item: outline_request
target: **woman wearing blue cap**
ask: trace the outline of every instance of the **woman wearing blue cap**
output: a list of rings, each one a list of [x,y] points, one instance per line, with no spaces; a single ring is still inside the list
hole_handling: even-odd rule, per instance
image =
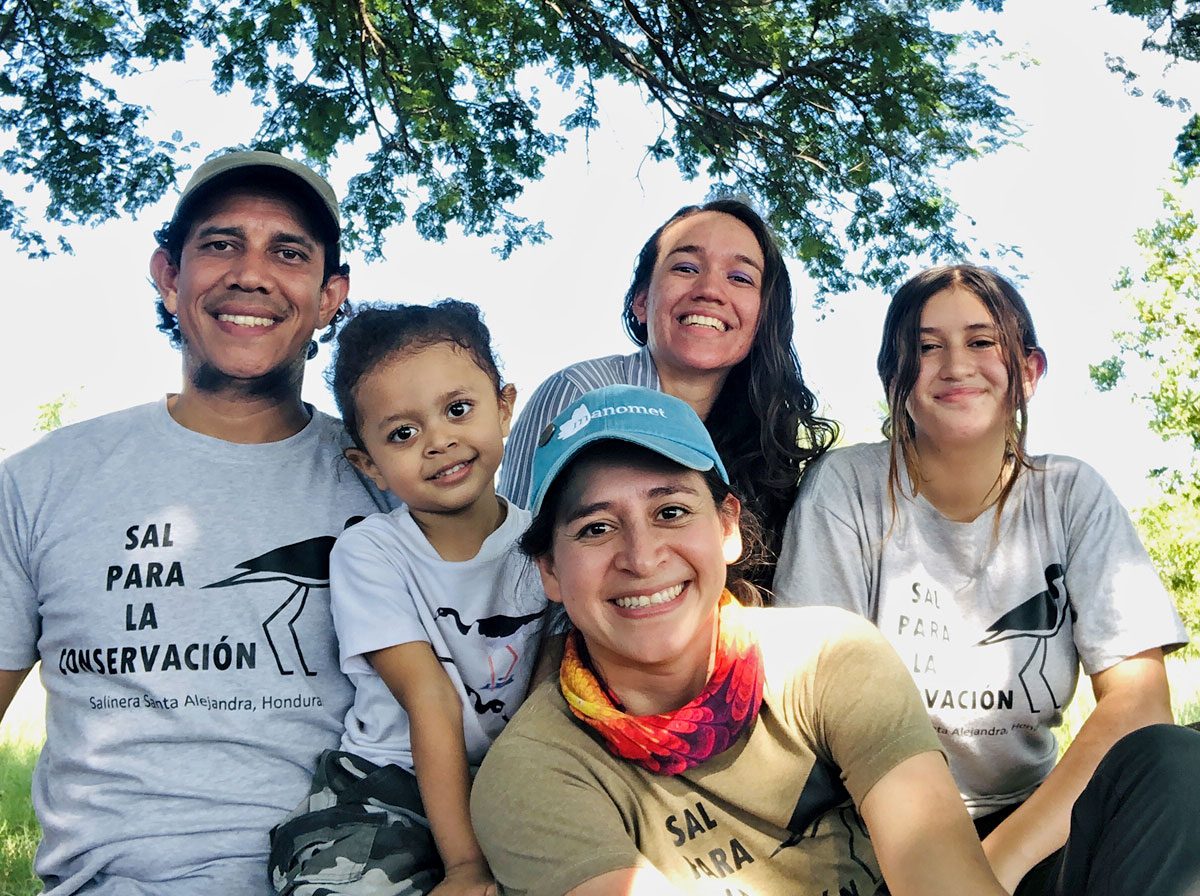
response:
[[[472,821],[502,892],[535,894],[842,893],[941,894],[999,894],[916,691],[896,654],[869,623],[837,609],[762,610],[740,570],[757,530],[729,486],[729,476],[702,422],[685,402],[653,390],[617,385],[589,393],[569,405],[541,435],[533,466],[531,508],[535,517],[520,546],[538,562],[549,598],[562,604],[573,625],[556,680],[540,684],[489,753],[472,789]]]

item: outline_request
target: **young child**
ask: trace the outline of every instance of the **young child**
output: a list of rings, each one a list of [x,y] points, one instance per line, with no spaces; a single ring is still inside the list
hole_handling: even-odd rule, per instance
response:
[[[474,305],[449,299],[433,305],[362,309],[341,331],[329,382],[354,445],[345,455],[360,471],[404,503],[397,510],[373,515],[343,532],[331,554],[330,588],[342,668],[356,688],[340,750],[322,754],[308,799],[272,833],[271,876],[277,892],[285,894],[424,894],[436,890],[437,896],[485,896],[493,882],[469,821],[468,798],[473,771],[525,696],[547,605],[538,574],[514,547],[531,516],[495,494],[494,483],[515,399],[515,387],[502,384],[486,330]]]
[[[1153,799],[1145,805],[1127,791],[1136,780],[1165,781],[1116,764],[1092,778],[1101,759],[1126,733],[1172,719],[1163,656],[1188,638],[1126,513],[1102,478],[1082,461],[1059,455],[1028,456],[1025,446],[1027,406],[1047,365],[1027,306],[1013,285],[989,269],[960,264],[923,271],[904,284],[891,300],[877,365],[889,406],[888,441],[835,450],[806,476],[787,526],[775,584],[779,605],[836,604],[869,617],[893,643],[914,675],[998,880],[1021,894],[1050,892],[1059,874],[1081,863],[1063,858],[1073,807],[1090,780],[1114,780],[1125,812],[1106,822],[1107,845],[1091,870],[1101,881],[1123,861],[1143,893],[1165,892],[1182,867],[1169,858],[1196,855],[1193,845],[1172,853],[1195,810],[1190,789],[1152,783]],[[1114,754],[1151,762],[1198,753],[1192,732],[1157,725]],[[1096,707],[1060,760],[1053,731],[1074,691],[1081,662],[1098,700]],[[1133,849],[1119,844],[1144,835],[1148,841]],[[1083,893],[1086,887],[1069,884],[1054,892]],[[1093,811],[1084,822],[1097,824],[1103,813]]]

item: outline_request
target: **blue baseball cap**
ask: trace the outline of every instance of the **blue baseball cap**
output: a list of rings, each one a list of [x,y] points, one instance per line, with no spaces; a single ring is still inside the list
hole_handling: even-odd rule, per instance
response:
[[[682,400],[656,390],[626,385],[614,385],[588,392],[569,405],[542,432],[533,459],[531,512],[537,514],[550,487],[569,462],[586,446],[601,440],[618,440],[642,446],[687,468],[702,472],[715,468],[723,481],[729,483],[728,475],[707,429],[691,407]]]

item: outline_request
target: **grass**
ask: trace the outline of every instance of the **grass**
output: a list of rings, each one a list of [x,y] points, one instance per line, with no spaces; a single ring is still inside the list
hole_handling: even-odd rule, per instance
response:
[[[30,797],[30,787],[32,772],[40,747],[35,743],[14,740],[0,742],[0,896],[33,896],[41,891],[41,884],[32,871],[33,854],[40,837],[40,829],[35,818]]]

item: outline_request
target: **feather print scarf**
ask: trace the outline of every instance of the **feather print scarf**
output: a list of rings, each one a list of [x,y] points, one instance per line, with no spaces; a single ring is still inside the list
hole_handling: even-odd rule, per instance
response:
[[[728,591],[723,592],[718,608],[718,631],[713,672],[701,693],[686,705],[669,712],[645,716],[630,715],[617,706],[581,651],[578,631],[570,632],[560,668],[560,688],[571,710],[578,719],[598,732],[611,754],[638,764],[655,774],[674,775],[691,768],[728,749],[755,720],[762,703],[763,665],[760,647],[746,624],[744,609]]]

